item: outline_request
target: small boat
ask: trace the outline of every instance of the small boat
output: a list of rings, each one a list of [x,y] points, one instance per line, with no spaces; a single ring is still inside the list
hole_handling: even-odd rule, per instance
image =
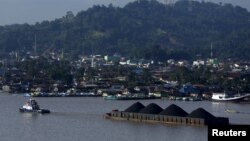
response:
[[[25,97],[29,97],[32,96],[28,93],[25,93],[24,96]]]
[[[40,109],[39,105],[37,103],[34,99],[29,99],[20,109],[19,107],[19,111],[25,113],[23,112],[32,113],[40,113],[44,114],[46,113],[50,113],[50,110],[46,109]]]
[[[230,113],[239,113],[241,112],[235,111],[237,110],[226,109],[225,112]]]
[[[117,100],[117,96],[113,95],[109,95],[102,97],[106,100]]]

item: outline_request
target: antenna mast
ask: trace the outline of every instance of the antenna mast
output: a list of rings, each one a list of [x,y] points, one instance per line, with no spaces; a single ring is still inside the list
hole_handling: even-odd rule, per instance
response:
[[[37,44],[36,33],[35,36],[35,40],[34,51],[36,57],[37,55]]]
[[[211,43],[210,52],[211,50],[210,54],[210,57],[213,58],[213,43]]]
[[[188,0],[188,10],[190,13],[193,9],[192,4],[192,0]]]

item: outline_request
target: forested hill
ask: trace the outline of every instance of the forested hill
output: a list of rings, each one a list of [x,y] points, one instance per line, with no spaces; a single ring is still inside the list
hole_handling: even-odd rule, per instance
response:
[[[64,17],[50,21],[45,21],[31,25],[25,24],[4,26],[0,27],[0,53],[8,53],[12,51],[25,52],[33,50],[36,35],[37,45],[37,52],[41,54],[46,54],[52,52],[59,52],[63,49],[67,56],[76,57],[80,54],[91,54],[92,52],[96,54],[119,54],[136,58],[157,59],[161,60],[170,58],[181,59],[185,59],[196,58],[197,54],[203,57],[209,57],[211,42],[213,46],[214,57],[221,58],[250,59],[250,14],[246,9],[228,4],[216,4],[208,2],[192,2],[191,4],[185,0],[178,1],[173,5],[165,5],[154,0],[140,0],[128,4],[122,8],[111,6],[95,6],[85,11],[81,11],[75,15],[69,11]]]

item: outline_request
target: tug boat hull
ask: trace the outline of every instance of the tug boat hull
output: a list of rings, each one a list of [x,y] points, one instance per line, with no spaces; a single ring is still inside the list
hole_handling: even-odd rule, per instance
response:
[[[50,110],[46,109],[32,110],[25,109],[23,108],[19,108],[19,111],[23,113],[37,113],[46,114],[50,113]]]

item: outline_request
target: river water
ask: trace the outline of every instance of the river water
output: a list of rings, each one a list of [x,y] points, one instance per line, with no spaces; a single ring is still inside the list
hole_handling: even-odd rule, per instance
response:
[[[28,98],[24,97],[21,95],[12,95],[0,93],[0,105],[1,109],[0,118],[0,140],[3,141],[153,141],[151,140],[160,141],[207,141],[207,127],[198,127],[178,125],[171,125],[155,123],[141,123],[125,121],[115,121],[102,118],[104,114],[114,109],[123,110],[137,101],[106,101],[101,98],[88,98],[84,97],[76,98],[35,98],[42,109],[43,108],[49,108],[53,113],[45,115],[26,113],[19,113],[18,109]],[[190,113],[193,110],[202,107],[216,116],[222,116],[229,117],[230,123],[243,124],[250,124],[250,104],[217,103],[207,101],[197,102],[167,101],[169,100],[144,100],[139,101],[145,105],[153,102],[164,108],[174,103]],[[237,110],[241,113],[226,113],[225,109]]]

